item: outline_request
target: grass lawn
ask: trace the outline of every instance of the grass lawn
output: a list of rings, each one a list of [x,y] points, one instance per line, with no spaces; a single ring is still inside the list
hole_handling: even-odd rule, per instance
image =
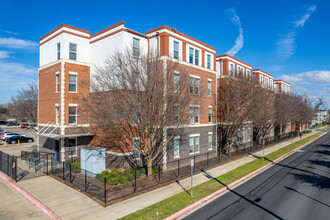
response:
[[[187,192],[183,192],[152,205],[122,218],[120,219],[163,219],[173,214],[208,195],[233,182],[259,168],[274,160],[288,152],[317,137],[325,132],[320,132],[308,137],[300,140],[292,144],[286,146],[276,151],[265,156],[265,160],[264,161],[260,158],[241,166],[222,175],[206,182],[196,186],[193,188],[194,194],[193,198],[190,197]]]

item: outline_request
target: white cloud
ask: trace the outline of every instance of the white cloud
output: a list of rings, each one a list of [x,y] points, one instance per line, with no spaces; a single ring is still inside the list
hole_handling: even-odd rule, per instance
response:
[[[314,70],[316,71],[311,71],[300,73],[289,75],[283,75],[279,77],[279,78],[294,84],[300,83],[301,84],[308,84],[312,83],[323,84],[330,84],[330,71],[322,70]]]
[[[9,76],[17,76],[21,75],[28,76],[32,76],[37,73],[37,69],[32,67],[29,67],[19,63],[12,63],[0,62],[0,72],[1,80]]]
[[[315,11],[317,7],[315,6],[317,5],[314,5],[309,8],[308,7],[307,13],[306,13],[297,20],[294,22],[294,26],[290,32],[286,34],[282,35],[282,36],[277,43],[277,55],[279,59],[285,60],[289,59],[295,52],[296,48],[295,41],[295,39],[297,35],[298,28],[303,28],[306,22]]]
[[[17,49],[28,49],[35,48],[35,50],[38,46],[39,45],[35,42],[29,40],[25,40],[16,38],[9,37],[11,38],[0,38],[0,47],[3,47]]]
[[[226,10],[225,13],[229,18],[233,24],[237,27],[239,34],[236,39],[235,41],[235,45],[226,53],[232,56],[236,55],[242,48],[243,46],[244,40],[243,33],[243,29],[241,24],[240,19],[237,14],[234,8],[230,8]]]
[[[0,51],[0,59],[4,59],[9,57],[10,52],[6,51]]]
[[[17,33],[10,31],[2,29],[0,29],[0,33],[1,32],[13,35],[19,35]]]

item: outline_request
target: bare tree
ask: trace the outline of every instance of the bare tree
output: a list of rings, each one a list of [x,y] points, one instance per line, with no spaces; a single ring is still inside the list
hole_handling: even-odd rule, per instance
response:
[[[37,122],[38,96],[38,86],[37,82],[33,81],[27,83],[27,88],[19,89],[18,90],[17,95],[12,98],[11,102],[8,106],[10,114],[16,118],[17,119],[24,120],[28,119],[35,123]]]
[[[251,117],[250,113],[257,110],[258,106],[254,101],[254,97],[256,94],[256,89],[257,81],[255,77],[247,77],[240,73],[232,73],[233,77],[221,78],[219,94],[218,107],[220,128],[221,132],[221,138],[222,146],[224,146],[229,156],[231,150],[233,141],[237,134],[239,129],[244,125],[249,122]]]
[[[181,129],[180,128],[189,124],[189,104],[200,104],[202,91],[202,87],[195,87],[191,90],[188,71],[177,63],[166,59],[162,59],[156,55],[152,56],[143,54],[138,57],[134,57],[130,51],[126,50],[124,53],[116,52],[107,58],[103,67],[98,67],[95,73],[92,75],[90,84],[91,92],[87,97],[83,97],[81,101],[83,105],[82,113],[89,116],[92,129],[101,141],[98,142],[108,149],[120,151],[124,153],[131,152],[140,154],[146,162],[148,169],[148,175],[152,174],[152,166],[155,159],[162,156],[166,150],[166,146]],[[171,128],[171,133],[167,133],[167,128]]]
[[[279,135],[283,133],[285,133],[286,128],[290,125],[293,120],[293,117],[294,111],[291,111],[295,108],[294,107],[291,96],[285,93],[276,93],[275,98],[275,135]]]

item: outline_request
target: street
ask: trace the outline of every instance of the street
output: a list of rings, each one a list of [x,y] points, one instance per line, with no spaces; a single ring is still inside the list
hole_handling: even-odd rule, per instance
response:
[[[311,144],[303,148],[287,158],[258,175],[210,202],[184,218],[185,219],[301,219],[329,219],[330,203],[330,133],[328,133]],[[219,182],[220,188],[223,184]]]

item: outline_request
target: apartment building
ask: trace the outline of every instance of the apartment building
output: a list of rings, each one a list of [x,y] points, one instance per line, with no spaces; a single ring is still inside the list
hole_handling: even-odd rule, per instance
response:
[[[291,94],[291,84],[285,81],[281,80],[276,80],[274,81],[275,91],[278,92],[284,93]]]
[[[38,110],[39,124],[39,147],[57,151],[59,159],[63,161],[79,157],[79,147],[89,145],[95,136],[90,130],[90,123],[79,112],[78,98],[82,95],[87,95],[90,91],[89,84],[96,67],[104,65],[104,60],[115,51],[123,51],[131,48],[134,55],[156,51],[161,55],[161,59],[166,59],[170,62],[178,62],[190,71],[190,84],[192,95],[201,96],[204,103],[191,105],[189,109],[190,119],[190,124],[186,126],[182,133],[169,144],[167,153],[163,158],[164,163],[192,156],[209,152],[216,154],[216,71],[216,49],[200,41],[167,26],[162,26],[146,32],[146,34],[142,34],[125,27],[125,22],[120,22],[92,35],[87,31],[63,24],[41,38],[40,43],[39,92],[39,106]],[[114,162],[114,157],[123,159],[127,155],[112,149],[107,149],[107,154]],[[203,95],[199,89],[202,85],[207,89]],[[179,73],[175,73],[174,77],[179,77]],[[168,132],[172,131],[169,126]]]

